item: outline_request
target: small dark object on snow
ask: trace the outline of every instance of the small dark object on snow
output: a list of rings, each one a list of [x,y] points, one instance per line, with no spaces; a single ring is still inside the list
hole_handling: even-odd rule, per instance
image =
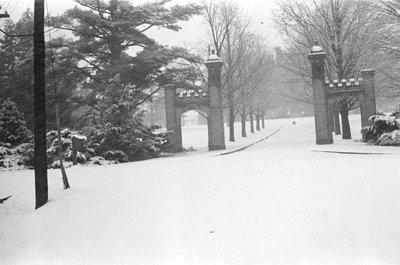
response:
[[[211,231],[208,233],[214,233],[216,231]]]
[[[296,125],[296,121],[293,121],[292,124],[295,125]]]
[[[13,196],[11,195],[5,198],[0,199],[0,204],[1,204],[5,201],[11,197]]]

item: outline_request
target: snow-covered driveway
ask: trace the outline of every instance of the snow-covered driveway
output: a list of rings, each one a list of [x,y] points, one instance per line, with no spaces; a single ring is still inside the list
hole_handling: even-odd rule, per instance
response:
[[[140,162],[98,167],[75,167],[67,170],[72,189],[63,191],[60,171],[49,170],[50,203],[34,212],[34,186],[33,171],[0,172],[0,197],[14,195],[0,206],[0,264],[380,264],[400,264],[400,151],[396,148],[379,148],[358,142],[335,139],[336,144],[328,146],[315,146],[312,118],[296,119],[296,125],[292,125],[292,120],[266,121],[267,128],[246,140],[228,144],[228,149],[233,150],[262,138],[282,127],[280,131],[269,139],[240,152],[219,156],[220,152],[197,152]],[[191,129],[184,132],[185,146],[205,145],[206,139],[197,136],[205,131]],[[382,154],[353,154],[327,153],[322,151],[361,152]],[[353,139],[360,138],[358,132],[358,120],[354,120]]]

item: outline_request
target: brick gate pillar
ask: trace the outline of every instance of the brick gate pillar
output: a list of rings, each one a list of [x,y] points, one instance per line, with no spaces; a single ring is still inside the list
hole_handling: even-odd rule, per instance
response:
[[[315,126],[316,138],[316,144],[320,145],[325,144],[329,144],[333,143],[332,132],[329,127],[329,122],[328,107],[325,89],[325,74],[324,63],[326,54],[320,46],[316,42],[308,56],[311,62],[313,91],[314,105]]]
[[[364,90],[363,95],[360,96],[360,103],[361,119],[362,127],[369,126],[373,124],[368,121],[369,117],[376,114],[376,109],[375,86],[375,79],[374,81],[375,74],[375,70],[372,70],[368,69],[370,70],[365,70],[361,71],[362,78],[363,78],[362,82],[363,90]]]
[[[177,118],[178,113],[175,102],[176,96],[176,87],[172,85],[164,85],[165,96],[166,118],[167,131],[170,131],[172,134],[168,136],[169,144],[170,145],[169,150],[171,152],[177,152],[181,151],[182,147],[182,142],[181,123],[180,118],[181,117]]]
[[[210,98],[210,114],[208,118],[209,134],[209,142],[208,146],[210,151],[215,150],[222,150],[226,149],[225,142],[224,126],[223,117],[222,105],[221,86],[221,72],[223,63],[219,57],[215,53],[213,50],[212,53],[205,64],[208,70],[208,87]]]

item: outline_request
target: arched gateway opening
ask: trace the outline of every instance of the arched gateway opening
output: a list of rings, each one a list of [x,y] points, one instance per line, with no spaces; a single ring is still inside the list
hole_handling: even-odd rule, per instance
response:
[[[183,113],[181,117],[182,131],[182,140],[183,150],[186,151],[202,150],[208,146],[207,117],[208,114],[200,110],[196,109],[197,110],[190,110]]]
[[[208,69],[208,91],[186,91],[182,93],[177,93],[177,88],[172,85],[165,86],[166,121],[167,125],[167,130],[173,133],[169,136],[170,150],[172,152],[177,152],[182,151],[182,132],[181,115],[186,112],[192,110],[198,110],[207,115],[208,135],[208,146],[209,150],[222,150],[226,149],[225,142],[221,92],[221,70],[223,63],[217,55],[215,55],[213,51],[205,64]]]

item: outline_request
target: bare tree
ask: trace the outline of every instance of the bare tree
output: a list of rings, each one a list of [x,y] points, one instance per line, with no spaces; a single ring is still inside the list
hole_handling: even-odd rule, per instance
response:
[[[385,52],[393,56],[400,57],[400,30],[399,26],[400,20],[400,0],[381,0],[377,2],[370,5],[377,10],[378,14],[377,18],[380,26],[375,33],[376,37],[372,39],[376,47]]]
[[[242,70],[238,79],[238,88],[235,99],[236,103],[235,103],[237,111],[241,117],[242,133],[242,137],[246,137],[246,120],[252,110],[255,110],[256,113],[260,113],[260,118],[268,105],[268,98],[270,94],[269,86],[271,82],[274,65],[274,59],[272,53],[268,48],[266,42],[260,37],[252,33],[251,41],[247,43],[251,47],[246,57],[245,64],[242,68]]]
[[[379,1],[370,1],[371,9],[376,10],[375,23],[378,25],[374,34],[370,36],[370,42],[376,51],[373,55],[376,62],[374,67],[377,71],[376,77],[377,81],[377,96],[378,104],[386,105],[390,108],[396,107],[398,98],[400,94],[399,86],[400,82],[400,73],[398,63],[400,56],[400,0],[381,0]]]
[[[314,41],[318,40],[327,54],[326,60],[327,76],[330,80],[337,79],[350,78],[356,75],[361,69],[361,61],[371,49],[367,37],[375,31],[377,25],[372,21],[375,13],[371,11],[370,6],[366,1],[358,0],[354,1],[348,0],[311,0],[311,4],[296,0],[294,1],[289,0],[279,4],[279,12],[275,14],[274,22],[284,38],[290,50],[295,56],[288,56],[289,63],[286,64],[288,70],[303,78],[308,76],[308,82],[311,75],[308,60],[306,57]],[[356,98],[347,97],[339,99],[334,110],[340,112],[342,119],[343,139],[351,139],[350,127],[348,123],[348,115],[350,110],[358,107]]]
[[[218,2],[202,0],[204,12],[204,18],[209,29],[209,35],[212,43],[216,50],[217,54],[225,63],[222,76],[222,88],[224,100],[224,107],[228,108],[229,118],[229,141],[235,141],[234,130],[234,124],[236,113],[235,94],[239,86],[240,73],[245,65],[246,55],[249,48],[248,44],[250,28],[250,19],[243,15],[238,7],[232,3],[228,3],[223,1]]]

